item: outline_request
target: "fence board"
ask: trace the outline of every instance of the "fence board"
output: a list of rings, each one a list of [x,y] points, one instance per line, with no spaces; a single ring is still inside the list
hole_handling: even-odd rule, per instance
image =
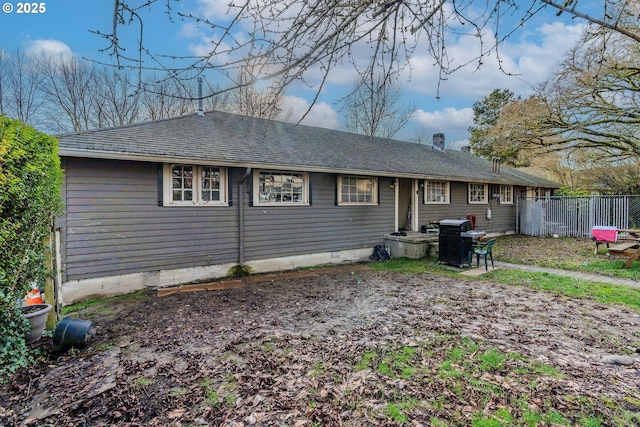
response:
[[[532,199],[525,199],[518,206],[518,220],[521,234],[536,236],[547,236],[554,235],[572,237],[590,237],[592,226],[613,226],[621,229],[640,228],[640,195],[627,195],[625,196],[594,196],[588,197],[554,196]]]

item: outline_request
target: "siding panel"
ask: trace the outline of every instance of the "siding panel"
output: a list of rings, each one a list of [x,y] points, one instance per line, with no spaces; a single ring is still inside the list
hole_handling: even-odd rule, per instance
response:
[[[351,249],[370,248],[382,243],[384,235],[393,231],[394,209],[394,192],[387,187],[380,186],[380,205],[352,206],[336,206],[336,176],[332,174],[309,173],[313,194],[313,200],[311,206],[289,206],[277,207],[256,205],[247,209],[245,220],[246,239],[245,250],[248,259],[263,259],[277,256],[300,255],[311,253],[328,252]]]
[[[483,204],[469,204],[467,197],[467,183],[457,182],[451,182],[451,203],[443,205],[437,204],[424,204],[422,198],[419,212],[421,225],[426,225],[432,220],[467,218],[468,214],[476,215],[476,228],[492,233],[501,233],[515,231],[516,206],[515,203],[510,205],[500,205],[496,199],[490,199],[489,203]],[[492,216],[490,220],[486,218],[487,208],[491,208]],[[516,187],[514,190],[514,198],[520,193],[520,188]]]
[[[65,280],[71,280],[172,268],[180,268],[234,262],[237,257],[237,211],[232,207],[209,206],[201,207],[158,207],[157,174],[157,165],[152,163],[66,158],[65,162],[66,170],[65,184],[66,196],[65,228],[63,232],[65,247]]]

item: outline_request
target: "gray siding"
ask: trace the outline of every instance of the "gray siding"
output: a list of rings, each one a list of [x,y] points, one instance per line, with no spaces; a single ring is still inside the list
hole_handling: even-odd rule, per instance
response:
[[[158,207],[157,174],[157,164],[120,161],[77,159],[67,159],[65,163],[66,169],[66,214],[63,238],[66,251],[64,262],[64,271],[68,280],[177,268],[233,262],[237,258],[236,231],[237,218],[232,207]]]
[[[382,243],[384,234],[393,232],[394,224],[394,193],[389,187],[390,178],[380,178],[379,189],[379,204],[362,206],[336,206],[336,174],[310,173],[310,179],[312,202],[310,206],[290,207],[274,207],[254,206],[247,209],[245,217],[246,242],[245,249],[248,259],[264,259],[279,256],[297,255],[373,247]]]
[[[159,270],[238,262],[238,182],[245,169],[229,169],[233,189],[232,206],[218,207],[158,207],[157,163],[66,158],[65,188],[66,214],[61,222],[63,226],[64,264],[65,280],[71,280]],[[245,261],[371,247],[383,242],[383,234],[393,232],[394,196],[388,185],[380,185],[380,204],[375,206],[336,206],[336,174],[310,173],[312,206],[288,207],[249,206],[249,197],[245,195]]]
[[[450,204],[424,204],[424,199],[422,193],[419,211],[420,225],[425,225],[434,220],[466,218],[468,214],[474,214],[476,217],[476,228],[491,233],[502,233],[515,230],[516,207],[515,202],[511,205],[499,205],[495,199],[486,204],[469,204],[467,196],[468,183],[458,182],[451,182],[450,187],[451,195]],[[486,211],[491,206],[492,217],[489,221],[486,217]],[[514,187],[514,198],[520,194],[520,187]]]
[[[229,173],[232,190],[232,206],[180,207],[158,207],[158,164],[128,161],[65,158],[66,177],[63,194],[66,202],[66,214],[59,222],[62,228],[64,280],[74,280],[150,271],[212,265],[238,262],[238,182],[246,169],[230,168]],[[395,197],[390,178],[379,178],[379,201],[378,205],[336,206],[336,175],[327,173],[309,173],[312,203],[308,206],[250,206],[250,193],[244,197],[245,261],[373,247],[383,242],[383,236],[394,231]],[[477,216],[477,227],[491,233],[515,230],[515,205],[500,206],[494,201],[489,204],[477,205],[467,204],[467,184],[451,182],[451,205],[425,205],[422,198],[419,208],[420,225],[446,218],[463,218],[471,213]],[[491,205],[492,219],[486,220],[486,210]],[[514,197],[519,196],[520,188],[515,188]]]

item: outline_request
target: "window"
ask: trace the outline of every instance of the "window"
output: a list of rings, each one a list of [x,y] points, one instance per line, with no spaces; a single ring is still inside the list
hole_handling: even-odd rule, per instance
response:
[[[468,203],[473,204],[486,204],[488,200],[488,191],[487,189],[488,185],[486,184],[468,183]]]
[[[168,206],[173,205],[177,206],[210,205],[226,205],[226,169],[218,167],[180,164],[165,164],[163,168],[163,205]]]
[[[513,204],[513,186],[507,185],[501,185],[500,188],[500,203],[503,204]]]
[[[425,181],[424,192],[424,204],[446,204],[450,203],[449,190],[449,182],[445,181]]]
[[[338,176],[338,205],[353,204],[377,204],[378,202],[377,198],[378,194],[377,186],[378,184],[377,178],[356,176]]]
[[[256,171],[254,174],[254,185],[253,204],[258,205],[293,205],[308,204],[308,174],[296,172],[276,171]]]

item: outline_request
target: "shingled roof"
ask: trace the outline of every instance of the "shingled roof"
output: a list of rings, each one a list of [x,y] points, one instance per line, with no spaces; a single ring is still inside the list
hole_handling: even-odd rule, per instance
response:
[[[492,173],[492,163],[473,154],[450,150],[440,151],[426,145],[382,138],[372,138],[362,135],[322,128],[257,118],[215,111],[119,127],[78,132],[58,136],[61,157],[83,157],[161,162],[187,162],[218,165],[345,173],[382,176],[405,177],[522,185],[554,188],[560,186],[554,182],[502,166],[499,174]]]

